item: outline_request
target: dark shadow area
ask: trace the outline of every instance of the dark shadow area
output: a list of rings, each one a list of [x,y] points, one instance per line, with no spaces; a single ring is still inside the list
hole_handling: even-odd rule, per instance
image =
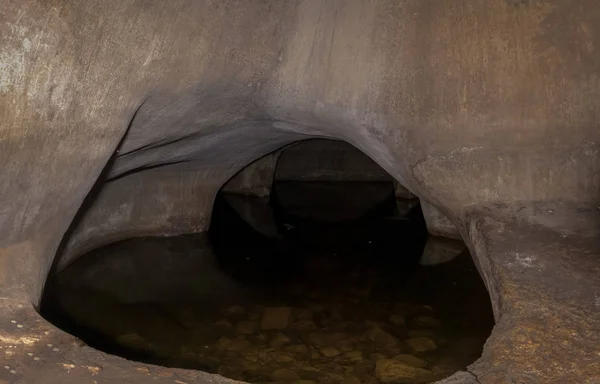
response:
[[[410,383],[426,383],[441,379],[477,360],[493,325],[489,297],[468,253],[437,267],[425,267],[418,264],[428,236],[418,201],[398,201],[390,184],[311,182],[307,185],[275,182],[270,200],[221,194],[216,198],[210,233],[166,238],[137,238],[113,244],[89,253],[49,280],[41,313],[50,321],[95,348],[127,358],[155,364],[203,370],[239,380],[257,383],[289,382],[342,383],[384,383],[395,375]],[[239,211],[254,204],[250,212],[262,212],[261,223],[271,216],[276,233],[268,237]],[[349,221],[348,212],[361,212]],[[312,206],[329,208],[303,209]]]

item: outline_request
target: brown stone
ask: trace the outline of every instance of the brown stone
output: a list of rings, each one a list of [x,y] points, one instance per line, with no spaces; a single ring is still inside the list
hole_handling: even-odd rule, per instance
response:
[[[415,338],[411,338],[406,341],[407,346],[414,352],[424,352],[431,351],[437,349],[437,346],[434,341],[427,337],[417,337]]]
[[[286,347],[285,350],[286,350],[293,353],[302,354],[309,354],[309,351],[307,346],[298,344],[296,345],[291,345]]]
[[[339,349],[344,352],[346,352],[350,351],[354,349],[354,343],[350,340],[342,340],[334,344]]]
[[[333,347],[321,347],[320,350],[321,354],[326,357],[334,357],[340,355],[341,352],[337,349]]]
[[[214,325],[216,328],[225,329],[231,329],[233,328],[233,324],[228,320],[220,320],[216,322],[215,321]]]
[[[319,359],[321,358],[321,354],[317,350],[313,349],[310,350],[310,355],[311,359]]]
[[[412,323],[415,327],[428,328],[432,328],[440,326],[440,321],[430,316],[420,316],[413,319]]]
[[[309,334],[308,338],[311,343],[318,347],[325,346],[329,345],[328,344],[327,335],[326,335],[322,333],[315,332]]]
[[[380,353],[375,352],[377,353],[371,353],[370,356],[371,360],[375,360],[375,361],[383,359],[385,359],[388,357],[384,354]]]
[[[390,323],[391,323],[397,326],[404,327],[406,326],[405,320],[403,316],[396,314],[390,316]]]
[[[367,332],[366,336],[370,340],[382,347],[393,347],[397,346],[399,342],[398,342],[397,338],[388,332],[377,326]]]
[[[228,345],[227,350],[230,351],[241,351],[247,349],[250,345],[250,344],[244,336],[239,336],[234,339],[232,339],[230,344]]]
[[[227,312],[231,315],[242,315],[246,313],[246,311],[243,307],[239,305],[235,305],[228,308]]]
[[[215,345],[215,349],[222,351],[227,350],[231,344],[232,343],[231,339],[230,339],[226,337],[223,337],[219,339]]]
[[[417,330],[412,330],[408,332],[408,337],[411,338],[425,337],[432,338],[434,337],[434,332],[430,330],[420,329],[415,329]]]
[[[291,341],[289,337],[282,333],[276,333],[270,340],[268,345],[272,348],[278,349],[280,348]]]
[[[376,378],[383,383],[403,384],[424,383],[433,379],[433,375],[430,371],[412,366],[400,361],[389,359],[382,359],[377,361],[375,371]]]
[[[270,375],[270,377],[273,381],[290,382],[301,380],[301,377],[294,371],[290,369],[283,368],[275,371]]]
[[[328,343],[330,344],[334,344],[341,341],[347,340],[349,336],[348,335],[347,333],[343,332],[337,332],[327,336]]]
[[[302,378],[312,380],[318,380],[318,379],[320,375],[320,370],[317,368],[313,366],[309,365],[299,365],[296,370],[299,375],[301,375]]]
[[[423,368],[427,366],[427,362],[424,360],[412,355],[408,354],[401,354],[393,357],[393,360],[396,360],[418,368]]]
[[[268,362],[272,360],[273,358],[272,354],[274,350],[275,349],[269,348],[268,349],[262,350],[258,353],[258,358],[263,361],[266,362]]]
[[[291,307],[268,307],[264,309],[264,310],[260,326],[261,330],[275,330],[277,329],[282,330],[287,328],[290,322],[291,312]]]
[[[276,358],[275,359],[277,362],[284,363],[290,362],[294,360],[295,359],[291,356],[287,354],[278,354]]]
[[[236,324],[236,326],[235,333],[239,335],[249,335],[253,334],[257,331],[258,327],[258,326],[257,322],[251,321],[241,321]]]
[[[313,313],[312,309],[308,308],[294,308],[293,310],[294,318],[299,321],[304,320],[312,320],[313,318]]]
[[[299,320],[294,323],[289,327],[292,329],[302,331],[310,330],[318,328],[317,327],[313,320]]]
[[[117,339],[117,343],[128,348],[136,350],[142,350],[146,351],[153,350],[153,346],[147,341],[139,335],[134,333],[134,334],[121,335]]]
[[[350,351],[343,354],[343,357],[348,360],[354,362],[362,361],[363,360],[363,356],[361,351],[357,350],[353,351]]]

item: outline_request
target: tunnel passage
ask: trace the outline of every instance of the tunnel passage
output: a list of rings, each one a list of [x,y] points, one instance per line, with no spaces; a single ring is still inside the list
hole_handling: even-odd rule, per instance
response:
[[[141,237],[124,240],[95,249],[58,271],[48,280],[41,313],[49,320],[95,348],[131,359],[166,366],[200,370],[247,382],[385,383],[392,382],[421,383],[438,381],[464,368],[478,358],[494,323],[486,290],[466,250],[451,261],[431,268],[419,264],[429,236],[419,201],[414,195],[401,190],[393,178],[360,151],[343,141],[309,140],[284,148],[251,164],[223,186],[215,198],[208,232],[168,237]]]

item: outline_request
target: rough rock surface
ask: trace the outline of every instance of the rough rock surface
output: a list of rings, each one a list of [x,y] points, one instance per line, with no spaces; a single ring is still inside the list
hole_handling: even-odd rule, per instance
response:
[[[571,0],[357,1],[282,1],[278,2],[202,1],[3,1],[1,5],[0,84],[0,301],[0,341],[9,370],[2,370],[0,380],[55,383],[109,381],[170,383],[195,381],[220,382],[219,377],[140,365],[77,346],[36,315],[47,274],[56,263],[54,257],[85,199],[99,188],[131,184],[163,166],[176,178],[183,173],[199,171],[210,183],[198,191],[204,177],[196,176],[176,191],[153,190],[148,211],[138,211],[128,195],[135,187],[110,196],[124,210],[100,209],[114,224],[84,242],[103,243],[129,228],[128,236],[202,228],[208,215],[188,216],[184,201],[211,200],[220,186],[248,163],[295,141],[313,137],[332,137],[352,143],[423,200],[439,208],[456,227],[472,253],[493,302],[497,324],[479,360],[469,368],[478,382],[491,384],[511,382],[581,383],[600,381],[598,234],[600,67],[600,8],[595,0]],[[144,227],[128,228],[134,222],[146,223]],[[455,379],[472,382],[469,375]]]

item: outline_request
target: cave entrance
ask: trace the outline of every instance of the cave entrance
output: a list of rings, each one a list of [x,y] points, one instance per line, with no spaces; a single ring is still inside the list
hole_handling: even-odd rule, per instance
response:
[[[309,140],[270,155],[244,169],[219,191],[215,199],[209,233],[161,238],[136,238],[102,247],[81,258],[49,280],[42,309],[45,317],[93,347],[128,358],[156,364],[202,370],[245,382],[348,383],[433,383],[465,368],[478,358],[493,325],[492,309],[485,287],[466,249],[456,252],[453,259],[435,266],[423,265],[422,255],[429,237],[419,200],[396,183],[389,175],[358,150],[345,143],[327,140]]]

